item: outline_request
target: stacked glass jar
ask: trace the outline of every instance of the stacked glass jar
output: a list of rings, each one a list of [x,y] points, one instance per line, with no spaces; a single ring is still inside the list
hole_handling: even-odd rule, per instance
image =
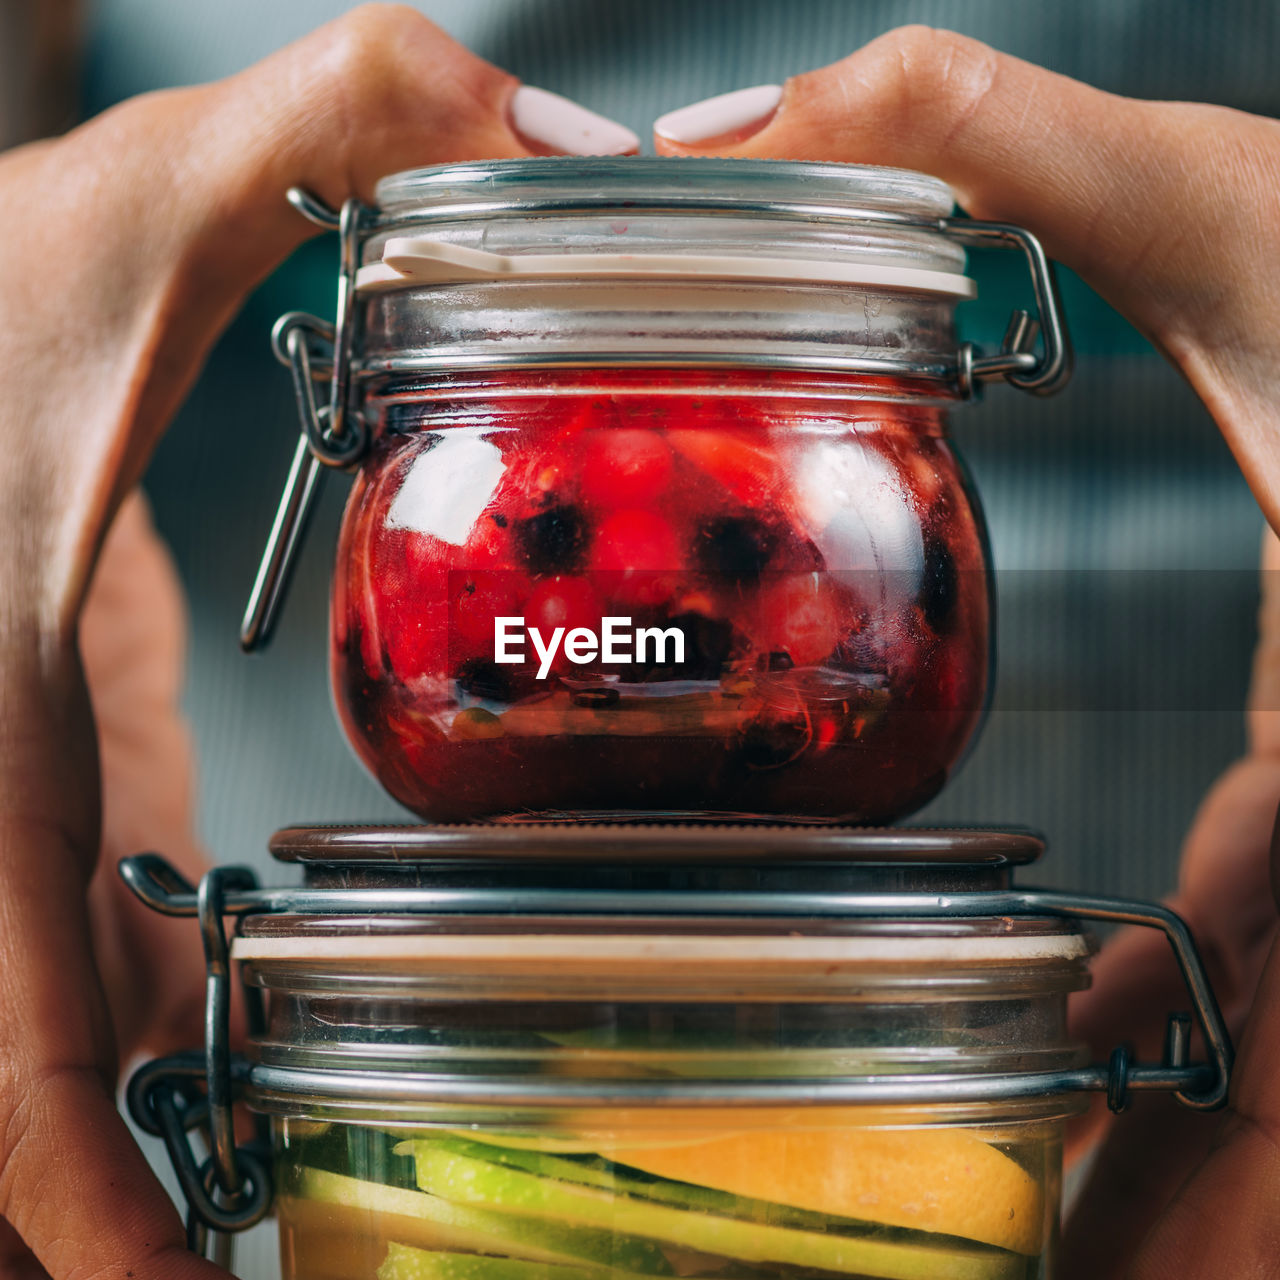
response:
[[[211,978],[206,1053],[145,1068],[131,1090],[136,1118],[167,1139],[192,1209],[192,1232],[242,1228],[276,1203],[287,1280],[597,1280],[654,1277],[1042,1280],[1053,1272],[1063,1129],[1088,1090],[1174,1089],[1191,1106],[1221,1104],[1231,1052],[1185,926],[1162,908],[1015,890],[1011,873],[1043,847],[1027,832],[852,828],[901,818],[937,793],[975,735],[990,689],[992,581],[981,510],[945,431],[945,408],[994,378],[1040,394],[1061,386],[1071,363],[1049,267],[1035,239],[1015,228],[952,219],[949,189],[922,175],[841,166],[627,159],[499,162],[399,174],[380,185],[378,208],[329,211],[297,191],[296,207],[342,237],[337,321],[284,316],[274,340],[294,379],[303,431],[241,637],[248,648],[268,638],[324,467],[355,470],[333,578],[331,643],[334,696],[349,741],[390,793],[434,826],[283,831],[273,851],[306,869],[302,889],[261,891],[239,872],[213,872],[198,892],[153,858],[125,865],[132,887],[158,910],[201,916]],[[1165,1063],[1092,1065],[1066,1030],[1066,996],[1088,982],[1081,915],[1161,927],[1182,964],[1210,1061],[1189,1063],[1187,1018],[1173,1018]],[[965,244],[1017,248],[1029,263],[1036,312],[1015,312],[1000,350],[986,355],[955,337],[954,306],[972,295]],[[226,1008],[233,960],[248,981],[251,1034],[246,1057],[231,1055]],[[236,1147],[229,1108],[237,1087],[265,1125],[260,1144]],[[212,1148],[202,1166],[183,1134],[203,1124]]]

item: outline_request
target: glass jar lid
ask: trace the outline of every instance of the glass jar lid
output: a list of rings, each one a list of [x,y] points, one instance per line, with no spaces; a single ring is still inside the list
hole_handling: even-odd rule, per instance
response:
[[[675,289],[677,282],[738,281],[741,287],[788,284],[865,287],[957,298],[973,297],[977,290],[964,272],[965,248],[944,233],[941,220],[953,210],[954,198],[946,183],[922,174],[888,168],[767,161],[614,158],[504,161],[412,171],[387,178],[378,187],[381,216],[365,247],[357,284],[363,291],[491,280],[665,279],[665,306],[692,304]],[[663,298],[629,294],[636,308],[663,306]],[[754,305],[774,310],[767,299],[755,298]]]
[[[306,884],[281,912],[247,917],[234,944],[233,956],[252,965],[266,984],[299,982],[349,991],[415,990],[419,997],[519,1000],[706,999],[747,1001],[913,999],[948,989],[956,1000],[981,987],[985,998],[1070,991],[1082,987],[1088,947],[1076,922],[1058,917],[917,919],[909,902],[923,894],[993,891],[1009,886],[1012,868],[1032,862],[1045,848],[1040,837],[1020,829],[873,829],[819,824],[573,820],[556,822],[380,827],[293,827],[277,833],[269,846],[278,859],[302,864]],[[860,911],[861,894],[900,894],[904,914]]]
[[[1025,832],[925,832],[645,823],[634,844],[671,842],[670,856],[619,868],[616,856],[602,866],[580,854],[623,828],[600,824],[569,858],[495,859],[504,826],[427,829],[416,850],[409,835],[383,829],[286,833],[277,844],[307,870],[302,887],[260,889],[245,868],[215,868],[197,891],[154,854],[127,860],[121,871],[139,897],[164,914],[200,916],[214,1019],[206,1049],[209,1089],[225,1092],[229,1047],[226,1005],[233,956],[250,985],[250,1061],[241,1068],[254,1107],[319,1118],[360,1115],[466,1123],[496,1107],[536,1115],[548,1108],[947,1106],[950,1110],[1026,1104],[1060,1113],[1067,1095],[1102,1089],[1115,1109],[1136,1089],[1170,1089],[1190,1107],[1211,1109],[1225,1100],[1232,1048],[1188,930],[1172,912],[1154,905],[1013,887],[1012,864],[1037,852],[1040,842]],[[1087,983],[1083,919],[1148,925],[1166,934],[1182,970],[1210,1060],[1190,1060],[1191,1015],[1173,1012],[1163,1062],[1141,1063],[1122,1045],[1103,1063],[1087,1064],[1066,1023],[1066,997]],[[845,860],[767,857],[772,846],[843,845]],[[740,841],[749,854],[736,860],[694,857],[699,842]],[[550,848],[551,830],[515,825],[511,828]],[[926,860],[892,859],[918,838]],[[234,943],[222,925],[227,915],[238,919]],[[469,845],[484,852],[469,861],[458,854]],[[271,994],[266,1018],[260,988]]]
[[[690,194],[719,196],[727,209],[741,208],[746,202],[771,200],[805,205],[816,215],[823,210],[918,218],[946,216],[954,207],[954,194],[943,180],[914,171],[889,167],[767,160],[630,157],[551,157],[429,167],[392,174],[376,184],[376,202],[385,215],[396,218],[424,209],[476,210],[487,216],[497,208],[522,208],[534,200],[563,195],[565,184],[603,189],[602,199],[620,206],[657,196],[674,204]]]

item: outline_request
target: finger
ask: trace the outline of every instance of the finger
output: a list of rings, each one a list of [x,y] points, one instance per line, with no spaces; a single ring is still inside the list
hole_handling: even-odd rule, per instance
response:
[[[1229,769],[1205,798],[1196,815],[1184,846],[1176,905],[1180,907],[1192,929],[1227,1019],[1238,1023],[1253,1005],[1257,984],[1280,922],[1271,883],[1271,843],[1280,791],[1280,755],[1252,755]]]
[[[1274,1065],[1280,1046],[1280,950],[1273,948],[1237,1059],[1230,1108],[1221,1125],[1212,1151],[1175,1197],[1144,1242],[1131,1274],[1138,1280],[1175,1275],[1190,1280],[1217,1280],[1218,1276],[1273,1275],[1279,1247],[1274,1210],[1280,1196],[1280,1095]]]
[[[51,1275],[87,1279],[134,1269],[138,1275],[171,1280],[195,1280],[222,1274],[185,1251],[185,1234],[174,1208],[138,1150],[118,1112],[113,1091],[115,1050],[101,989],[95,978],[83,892],[85,871],[80,838],[77,787],[66,796],[68,828],[20,812],[20,803],[6,789],[0,865],[0,970],[21,977],[7,985],[0,1015],[0,1212]],[[28,706],[19,689],[6,689],[10,707],[28,725],[34,710],[50,712],[54,723],[80,718],[70,696],[63,705]],[[31,740],[35,749],[57,746],[59,736]],[[34,776],[42,779],[53,773],[45,763]],[[77,743],[78,735],[66,735],[61,741]]]
[[[88,140],[111,155],[128,154],[139,133],[147,137],[153,156],[138,177],[152,179],[157,154],[177,198],[160,209],[139,210],[147,251],[177,265],[180,274],[171,286],[199,304],[164,312],[166,346],[202,351],[252,286],[314,230],[283,200],[288,187],[301,185],[335,208],[352,195],[370,204],[379,178],[403,169],[481,158],[521,157],[574,143],[582,151],[633,149],[635,135],[552,94],[521,86],[515,78],[468,51],[413,9],[396,5],[366,5],[245,71],[220,83],[127,103],[114,121],[104,120],[105,139],[90,133]],[[155,383],[156,402],[138,406],[144,422],[163,422],[185,387],[168,381]]]
[[[227,1280],[223,1273],[186,1250],[184,1230],[175,1209],[125,1127],[108,1088],[96,1071],[69,1065],[31,1079],[20,1107],[6,1115],[3,1134],[6,1151],[2,1194],[6,1216],[50,1275],[85,1277],[124,1275],[127,1267],[157,1280]]]
[[[1258,618],[1258,642],[1255,650],[1249,696],[1249,730],[1250,748],[1256,754],[1280,757],[1280,539],[1269,527],[1263,535],[1260,581],[1260,604]]]
[[[63,139],[26,148],[0,160],[0,223],[9,228],[8,250],[0,250],[0,291],[23,322],[0,327],[0,363],[7,371],[6,397],[39,415],[13,444],[16,452],[0,483],[0,501],[31,542],[29,561],[49,580],[47,599],[35,592],[52,630],[67,634],[86,587],[92,558],[114,508],[137,479],[156,437],[189,386],[213,340],[250,289],[313,230],[283,199],[288,187],[300,184],[336,206],[351,194],[370,201],[377,178],[395,170],[460,159],[528,155],[508,116],[518,82],[455,43],[411,8],[371,6],[355,11],[237,76],[216,84],[149,95],[118,106]],[[49,338],[66,330],[67,315],[58,298],[77,297],[76,350]],[[41,190],[40,223],[32,225],[29,191]],[[72,456],[53,440],[75,438]],[[74,391],[92,384],[92,397]]]
[[[1142,1061],[1157,1060],[1162,1052],[1168,1013],[1186,1008],[1187,991],[1164,935],[1147,928],[1123,928],[1108,940],[1091,966],[1091,987],[1071,999],[1069,1024],[1072,1038],[1088,1045],[1092,1060],[1106,1062],[1113,1049],[1128,1044]],[[1115,1119],[1102,1098],[1096,1098],[1087,1112],[1068,1123],[1065,1154],[1069,1166],[1100,1140]]]
[[[122,856],[157,849],[194,884],[208,864],[194,832],[194,751],[180,706],[187,630],[180,586],[172,561],[153,529],[144,499],[136,491],[122,506],[102,549],[82,619],[79,639],[97,727],[103,798],[101,856],[91,889],[94,950],[111,1011],[121,1063],[144,1048],[157,1054],[193,1044],[201,1038],[203,966],[198,947],[193,947],[189,924],[148,911],[125,887],[115,869]]]
[[[1206,1280],[1222,1276],[1273,1274],[1280,1244],[1275,1223],[1275,1204],[1280,1201],[1280,1078],[1274,1069],[1280,1049],[1280,949],[1273,930],[1271,944],[1256,989],[1235,1064],[1228,1109],[1209,1154],[1183,1186],[1145,1239],[1132,1273],[1139,1280],[1149,1280],[1175,1274],[1188,1280]],[[1280,886],[1280,838],[1271,848],[1271,877]],[[1234,1225],[1231,1231],[1221,1229],[1226,1222]]]
[[[857,162],[923,170],[948,180],[973,216],[1017,223],[1039,234],[1051,254],[1079,272],[1178,362],[1222,427],[1274,527],[1280,525],[1280,445],[1272,426],[1278,374],[1265,335],[1280,303],[1280,278],[1255,266],[1280,249],[1280,124],[1223,108],[1126,100],[1041,69],[954,33],[913,26],[893,31],[831,66],[789,80],[773,118],[745,141],[711,149],[729,155]],[[689,154],[699,147],[658,137],[660,151]]]
[[[1116,284],[1133,273],[1133,252],[1150,246],[1159,228],[1151,223],[1152,202],[1176,184],[1181,194],[1187,176],[1176,169],[1183,147],[1169,153],[1158,144],[1171,133],[1166,105],[1124,99],[1022,61],[955,33],[918,26],[895,29],[840,61],[788,80],[770,121],[742,143],[714,149],[737,156],[832,160],[920,169],[948,180],[971,215],[1034,225],[1055,257]],[[703,148],[658,137],[655,143],[665,152],[695,152]],[[1204,107],[1206,118],[1246,118]]]
[[[1067,1280],[1110,1280],[1126,1275],[1135,1254],[1151,1226],[1186,1179],[1189,1170],[1204,1158],[1219,1122],[1218,1116],[1191,1112],[1169,1097],[1143,1093],[1106,1133],[1089,1176],[1064,1226],[1059,1271]]]
[[[1271,828],[1280,794],[1280,760],[1250,758],[1231,768],[1205,798],[1185,843],[1178,896],[1169,903],[1189,924],[1231,1036],[1238,1037],[1254,998],[1258,977],[1275,933],[1277,918],[1267,885]],[[1092,1276],[1124,1272],[1120,1266],[1201,1159],[1218,1121],[1139,1095],[1131,1111],[1116,1119],[1098,1104],[1068,1128],[1069,1158],[1103,1139],[1089,1181],[1073,1215],[1066,1238],[1067,1275]],[[1122,930],[1103,950],[1094,966],[1094,987],[1073,1010],[1072,1029],[1090,1044],[1096,1059],[1118,1044],[1130,1042],[1143,1060],[1159,1059],[1168,1012],[1186,1009],[1189,997],[1164,936],[1148,929]]]

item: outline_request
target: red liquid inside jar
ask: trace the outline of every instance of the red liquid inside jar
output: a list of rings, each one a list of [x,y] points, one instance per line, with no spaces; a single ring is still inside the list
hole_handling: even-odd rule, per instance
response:
[[[615,811],[729,813],[883,822],[911,812],[940,790],[980,720],[988,682],[990,605],[984,528],[959,460],[943,436],[943,409],[911,400],[912,386],[887,379],[719,373],[644,370],[486,376],[463,387],[420,384],[371,399],[379,437],[349,499],[334,573],[332,671],[337,708],[358,754],[391,795],[432,821]]]

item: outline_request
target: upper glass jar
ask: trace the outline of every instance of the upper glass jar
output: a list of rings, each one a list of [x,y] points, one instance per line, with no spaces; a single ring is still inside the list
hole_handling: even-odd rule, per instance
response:
[[[974,294],[962,242],[1021,233],[950,221],[950,189],[921,174],[833,165],[624,159],[501,162],[403,173],[380,184],[378,211],[344,212],[344,262],[331,405],[313,431],[341,463],[360,462],[340,536],[332,600],[332,685],[342,722],[361,759],[400,802],[433,821],[631,811],[772,815],[880,823],[917,809],[941,788],[976,731],[988,692],[991,614],[989,563],[981,511],[945,430],[945,407],[989,376],[1048,391],[1066,375],[1056,310],[1042,357],[1031,352],[1036,325],[1016,318],[1001,355],[981,358],[955,338],[954,306]],[[1042,257],[1037,302],[1054,310]],[[296,369],[310,339],[290,342],[284,337]]]

